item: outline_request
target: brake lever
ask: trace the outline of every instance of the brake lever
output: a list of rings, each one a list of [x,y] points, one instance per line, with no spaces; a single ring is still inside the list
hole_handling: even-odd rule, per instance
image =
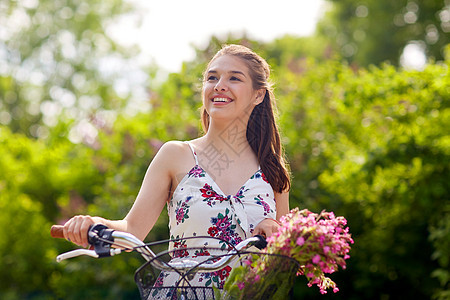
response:
[[[101,257],[101,255],[97,254],[95,250],[80,249],[76,249],[65,253],[63,253],[57,256],[56,259],[57,262],[61,262],[63,260],[83,255],[92,257],[97,258]],[[123,250],[116,248],[110,249],[109,256],[113,256],[121,253],[122,251]]]
[[[63,260],[79,256],[83,255],[90,256],[96,258],[100,257],[99,256],[94,250],[81,249],[77,249],[64,253],[63,253],[57,256],[56,259],[57,262],[61,262]]]
[[[108,229],[105,225],[99,224],[95,224],[89,228],[88,235],[89,244],[91,245],[89,249],[78,249],[74,250],[58,255],[56,259],[58,263],[63,260],[75,257],[84,255],[89,256],[96,258],[102,257],[113,256],[121,253],[122,250],[117,248],[111,248],[111,242],[115,239],[111,236],[114,230]]]

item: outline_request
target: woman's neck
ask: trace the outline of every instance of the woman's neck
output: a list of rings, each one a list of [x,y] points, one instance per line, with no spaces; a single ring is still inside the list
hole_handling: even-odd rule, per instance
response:
[[[196,141],[196,148],[200,166],[215,180],[223,181],[217,179],[223,176],[228,176],[234,172],[245,172],[249,170],[253,170],[258,167],[259,163],[257,158],[250,146],[246,137],[246,127],[235,123],[230,123],[227,127],[210,126],[207,133]],[[244,177],[248,175],[246,173]]]
[[[247,121],[239,119],[236,119],[232,121],[227,123],[211,122],[208,131],[204,137],[207,143],[217,145],[215,146],[228,152],[227,148],[228,149],[239,155],[241,153],[248,148],[251,148],[247,140]]]

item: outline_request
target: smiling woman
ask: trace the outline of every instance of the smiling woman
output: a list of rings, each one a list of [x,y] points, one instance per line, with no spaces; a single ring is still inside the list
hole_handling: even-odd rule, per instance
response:
[[[283,157],[283,153],[272,107],[275,103],[269,80],[269,67],[265,60],[244,46],[227,45],[213,57],[205,71],[202,96],[204,109],[202,117],[206,135],[190,141],[171,141],[163,145],[149,166],[137,198],[131,210],[123,220],[109,220],[97,217],[77,216],[69,220],[64,226],[64,237],[78,245],[86,245],[87,228],[94,223],[100,223],[117,230],[129,232],[141,239],[145,238],[157,220],[164,206],[167,205],[171,239],[193,236],[210,236],[221,240],[200,239],[176,241],[168,247],[174,251],[172,257],[174,261],[182,257],[188,257],[197,260],[205,259],[201,253],[213,254],[211,248],[226,249],[253,235],[258,234],[269,237],[279,228],[279,218],[289,212],[288,196],[290,181]],[[231,268],[231,264],[218,272],[197,274],[189,283],[190,285],[222,288]],[[180,275],[175,272],[162,272],[156,282],[166,287],[180,284]],[[153,295],[164,299],[166,295]]]
[[[283,155],[278,130],[274,116],[274,97],[271,83],[269,82],[270,68],[266,61],[245,47],[232,45],[224,48],[218,52],[208,65],[205,75],[206,82],[204,83],[203,94],[202,125],[206,133],[209,129],[211,120],[209,114],[207,97],[212,94],[211,100],[217,97],[223,97],[221,93],[244,93],[243,97],[247,101],[241,101],[237,106],[241,110],[241,114],[235,117],[241,118],[239,124],[244,125],[246,132],[246,138],[257,157],[259,162],[268,162],[268,167],[262,164],[261,168],[271,180],[272,185],[279,193],[289,188],[289,181],[286,169],[284,168]],[[223,77],[219,76],[217,68],[221,71]]]

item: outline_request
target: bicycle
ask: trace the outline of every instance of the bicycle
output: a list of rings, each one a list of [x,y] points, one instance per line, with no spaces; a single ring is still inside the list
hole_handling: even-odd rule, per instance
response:
[[[260,250],[265,248],[267,244],[266,240],[261,236],[255,236],[244,240],[235,246],[228,243],[228,248],[226,253],[203,256],[201,260],[195,260],[190,257],[173,259],[181,249],[168,250],[154,253],[150,247],[164,243],[173,242],[190,239],[214,239],[226,242],[220,239],[207,236],[188,237],[176,239],[159,241],[151,243],[145,243],[129,233],[113,230],[101,224],[91,226],[88,232],[88,239],[91,249],[77,249],[58,255],[56,259],[59,262],[66,259],[84,255],[99,258],[117,255],[123,252],[137,251],[147,261],[135,272],[135,281],[138,287],[142,299],[186,299],[215,299],[219,290],[211,287],[199,286],[191,286],[190,281],[197,273],[211,273],[222,269],[237,258],[246,256],[250,254],[262,254],[254,250],[253,246]],[[158,278],[157,272],[174,272],[178,274],[179,278],[173,286],[157,286],[155,283]],[[51,237],[64,238],[61,225],[54,225],[51,229]],[[222,248],[204,247],[200,249],[220,252],[225,252]],[[183,248],[183,250],[195,250],[199,248]],[[170,256],[169,262],[162,258]]]

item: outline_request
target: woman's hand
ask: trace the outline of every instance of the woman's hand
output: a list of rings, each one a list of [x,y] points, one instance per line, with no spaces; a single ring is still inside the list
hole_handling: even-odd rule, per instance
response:
[[[63,228],[64,236],[67,240],[85,248],[89,245],[88,240],[87,234],[89,229],[91,225],[98,224],[106,224],[106,220],[102,218],[98,217],[93,217],[86,215],[79,215],[72,218],[65,223]]]
[[[274,219],[270,218],[266,218],[257,225],[254,230],[253,235],[261,235],[265,237],[266,238],[270,237],[273,233],[277,232],[280,225],[278,221]]]

